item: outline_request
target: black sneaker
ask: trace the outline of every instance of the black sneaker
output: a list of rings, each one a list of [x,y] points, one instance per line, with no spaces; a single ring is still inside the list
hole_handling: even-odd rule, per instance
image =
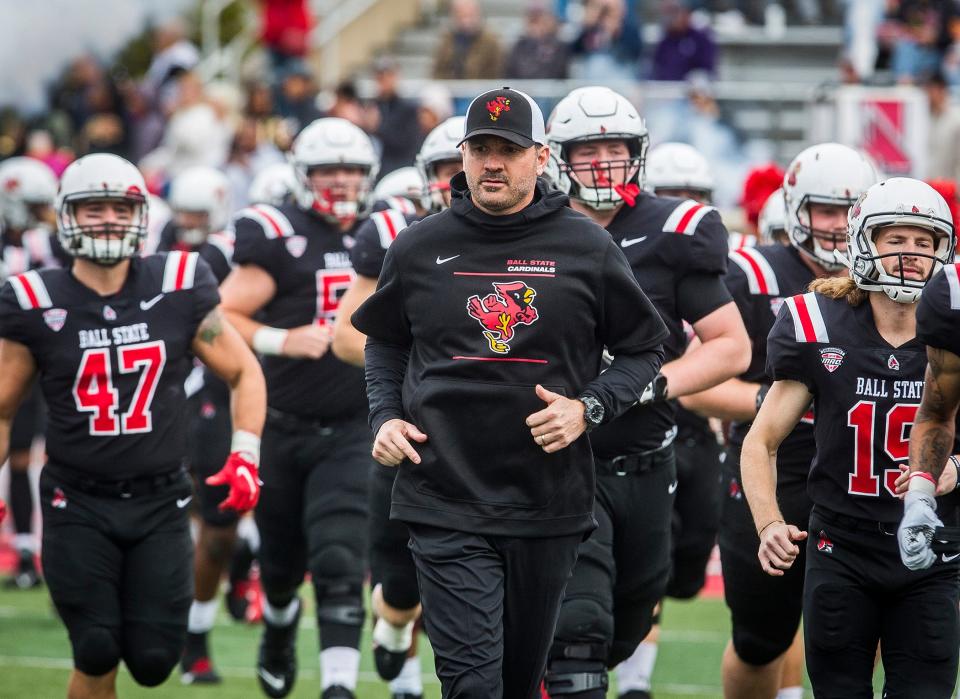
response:
[[[322,691],[321,699],[356,699],[354,692],[341,685],[333,685]]]
[[[184,653],[181,659],[181,682],[186,685],[203,684],[219,684],[223,680],[214,668],[207,647],[207,633],[192,633],[188,632]]]
[[[41,585],[42,581],[37,570],[33,553],[28,550],[23,550],[19,552],[19,557],[17,571],[15,575],[5,581],[4,587],[8,589],[16,589],[25,590],[35,588]]]
[[[276,626],[264,618],[264,630],[259,648],[257,668],[257,674],[260,685],[265,694],[275,699],[279,699],[286,696],[291,692],[295,682],[297,669],[296,650],[296,637],[298,624],[303,604],[298,603],[297,612],[292,622],[286,626]]]
[[[423,694],[415,694],[402,692],[391,694],[390,699],[423,699]]]
[[[619,695],[618,699],[652,699],[652,695],[650,691],[646,690],[632,690]]]

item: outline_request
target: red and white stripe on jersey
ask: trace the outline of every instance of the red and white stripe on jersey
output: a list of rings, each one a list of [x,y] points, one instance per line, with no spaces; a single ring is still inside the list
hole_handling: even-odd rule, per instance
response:
[[[173,251],[167,254],[163,275],[162,292],[166,293],[193,288],[196,267],[199,255],[195,252]]]
[[[207,242],[218,249],[221,252],[228,263],[232,264],[232,260],[235,246],[235,237],[228,231],[213,232],[207,237]]]
[[[371,218],[374,222],[377,228],[381,245],[386,250],[401,230],[407,226],[406,219],[400,211],[393,209],[388,209],[371,214]]]
[[[384,200],[389,206],[391,210],[399,211],[400,213],[413,216],[416,215],[416,209],[413,203],[408,199],[404,197],[394,196],[387,196]]]
[[[716,208],[691,200],[686,200],[677,206],[664,223],[663,232],[689,235],[693,235],[699,223],[707,214]]]
[[[948,282],[950,294],[950,305],[952,310],[960,310],[960,276],[957,275],[960,267],[960,262],[945,266],[944,273]]]
[[[803,343],[825,343],[829,340],[823,317],[814,293],[809,291],[808,293],[787,298],[785,302],[792,316],[794,325],[796,341]]]
[[[264,204],[257,204],[241,210],[236,214],[236,218],[247,218],[259,223],[267,238],[283,238],[292,236],[295,232],[292,225],[284,214],[275,207]]]
[[[37,271],[29,271],[9,279],[11,285],[14,290],[21,307],[26,310],[52,307],[52,302],[44,283]]]
[[[776,274],[766,258],[754,248],[745,247],[730,251],[728,258],[738,266],[744,273],[747,279],[750,293],[756,295],[764,295],[779,296],[780,292]]]
[[[728,235],[728,244],[730,250],[735,250],[747,247],[757,247],[757,237],[749,234],[731,231]]]

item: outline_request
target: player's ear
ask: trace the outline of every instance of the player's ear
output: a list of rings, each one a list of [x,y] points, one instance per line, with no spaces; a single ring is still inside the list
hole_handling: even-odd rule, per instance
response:
[[[549,146],[545,145],[541,146],[535,144],[537,163],[537,175],[542,177],[547,165],[550,151]]]

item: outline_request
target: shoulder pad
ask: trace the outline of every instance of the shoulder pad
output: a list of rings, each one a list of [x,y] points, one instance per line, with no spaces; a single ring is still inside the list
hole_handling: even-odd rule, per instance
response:
[[[747,234],[734,231],[730,231],[728,234],[729,249],[732,250],[740,249],[746,247],[757,247],[758,243],[757,237],[750,234]]]
[[[746,276],[750,293],[756,295],[780,296],[780,292],[776,274],[769,262],[756,248],[745,247],[730,251],[728,258],[740,268]]]
[[[960,267],[960,263],[954,263],[944,267],[944,276],[946,277],[949,288],[950,302],[950,308],[953,310],[960,310],[960,275],[958,275],[958,267]]]
[[[239,210],[235,216],[235,220],[246,218],[256,222],[262,228],[264,235],[268,238],[282,238],[294,235],[294,229],[287,216],[275,207],[264,204],[258,204]]]
[[[687,235],[693,235],[701,220],[709,213],[716,210],[714,207],[699,203],[693,200],[685,200],[678,205],[667,218],[663,227],[663,232]]]
[[[785,304],[792,317],[796,341],[800,343],[828,343],[829,339],[823,316],[814,291],[802,294],[787,298]]]
[[[235,245],[235,238],[227,231],[213,232],[208,236],[207,241],[210,245],[218,249],[222,254],[228,263],[232,262]]]
[[[199,255],[195,252],[174,251],[166,254],[165,259],[161,292],[166,293],[193,288],[196,267]]]
[[[399,211],[395,209],[388,209],[372,213],[369,218],[373,221],[377,229],[379,236],[381,245],[385,250],[397,236],[399,232],[407,226],[407,222],[403,214]]]
[[[53,304],[45,284],[41,276],[37,271],[33,270],[11,277],[9,281],[16,295],[18,301],[22,309],[26,310],[42,308],[51,308]]]
[[[390,209],[387,210],[394,210],[398,211],[402,214],[412,216],[416,215],[416,209],[413,203],[408,199],[404,197],[394,196],[389,196],[384,199]]]

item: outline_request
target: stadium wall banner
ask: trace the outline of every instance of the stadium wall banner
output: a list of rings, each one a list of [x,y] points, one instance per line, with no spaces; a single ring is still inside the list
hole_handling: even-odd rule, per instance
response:
[[[815,127],[811,135],[814,142],[832,140],[860,149],[873,159],[881,173],[887,176],[899,175],[923,178],[927,170],[927,139],[930,126],[928,101],[922,90],[909,86],[878,88],[858,86],[842,86],[833,91],[833,99],[824,100],[820,106],[832,106],[832,118],[814,119]]]

